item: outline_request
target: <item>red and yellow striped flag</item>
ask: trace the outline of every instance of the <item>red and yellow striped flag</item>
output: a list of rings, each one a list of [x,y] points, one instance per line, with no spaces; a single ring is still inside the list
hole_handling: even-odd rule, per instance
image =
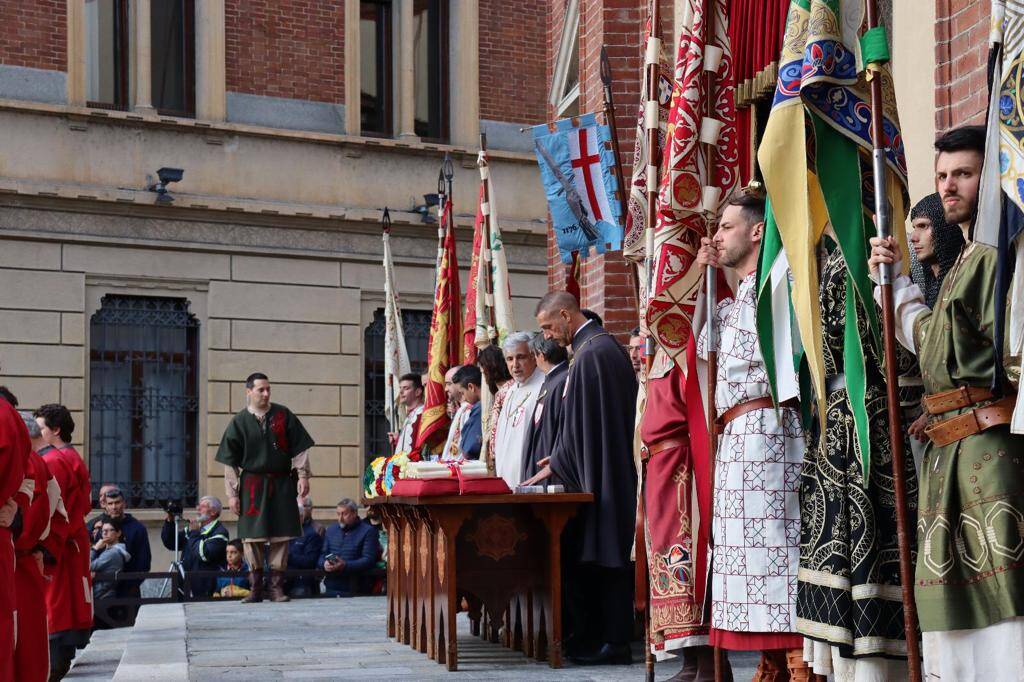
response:
[[[432,449],[444,442],[450,422],[447,412],[447,398],[444,385],[444,376],[450,368],[459,364],[462,359],[462,321],[460,287],[451,201],[450,196],[444,205],[440,224],[447,226],[437,276],[428,351],[428,379],[425,389],[425,408],[421,418],[416,446],[417,451],[426,446]]]

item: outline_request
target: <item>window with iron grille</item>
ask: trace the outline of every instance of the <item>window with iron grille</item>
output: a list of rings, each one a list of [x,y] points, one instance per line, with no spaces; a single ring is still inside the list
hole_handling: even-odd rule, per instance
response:
[[[190,311],[187,299],[115,295],[105,295],[90,322],[89,460],[94,502],[101,484],[114,483],[125,493],[129,507],[159,507],[171,499],[191,506],[197,502],[198,401],[198,320]]]
[[[390,454],[391,449],[387,437],[390,427],[385,415],[384,363],[385,320],[383,308],[375,312],[373,321],[366,329],[364,335],[365,357],[365,457],[364,466],[378,456]],[[421,374],[426,372],[431,319],[432,311],[402,310],[403,330],[412,371]]]

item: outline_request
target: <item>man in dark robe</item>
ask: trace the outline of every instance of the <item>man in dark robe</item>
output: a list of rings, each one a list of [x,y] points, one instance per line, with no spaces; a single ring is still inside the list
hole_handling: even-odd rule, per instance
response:
[[[594,499],[565,531],[566,554],[570,578],[565,587],[578,650],[569,652],[571,660],[581,665],[631,663],[630,643],[633,627],[633,566],[630,558],[635,526],[636,478],[632,454],[637,383],[630,359],[622,345],[599,324],[584,317],[575,298],[567,292],[550,292],[538,303],[535,313],[543,335],[574,351],[563,392],[563,425],[543,469],[524,485],[533,484],[555,474],[565,483],[567,492],[592,492]]]
[[[556,437],[562,426],[563,405],[562,394],[568,371],[567,353],[566,349],[553,340],[538,334],[530,341],[530,349],[534,354],[538,367],[544,374],[544,379],[529,423],[524,450],[521,480],[527,480],[538,472],[538,462],[548,457],[552,452]],[[549,484],[559,482],[553,476],[547,480]]]
[[[309,492],[309,476],[308,450],[315,444],[300,421],[288,408],[270,402],[270,382],[265,374],[255,373],[246,378],[247,407],[235,415],[225,430],[215,460],[225,465],[225,484],[231,509],[238,515],[238,537],[243,541],[244,553],[250,567],[251,593],[243,602],[258,602],[262,600],[264,562],[268,561],[270,570],[269,598],[276,602],[290,601],[284,592],[282,571],[286,569],[289,540],[302,534],[295,508],[296,497],[304,498]]]

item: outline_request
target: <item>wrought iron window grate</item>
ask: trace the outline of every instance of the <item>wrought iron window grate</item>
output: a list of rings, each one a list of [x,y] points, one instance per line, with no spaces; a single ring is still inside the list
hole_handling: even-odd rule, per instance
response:
[[[172,499],[191,506],[197,500],[198,407],[198,322],[185,299],[114,295],[106,295],[90,322],[90,349],[89,456],[94,502],[103,483],[116,483],[126,495],[129,507],[157,507]]]
[[[383,308],[375,312],[373,321],[364,332],[365,356],[365,457],[364,466],[376,457],[391,453],[387,435],[390,429],[385,413],[384,382],[384,344],[386,327]],[[432,311],[402,310],[403,329],[412,372],[426,373],[431,318]]]

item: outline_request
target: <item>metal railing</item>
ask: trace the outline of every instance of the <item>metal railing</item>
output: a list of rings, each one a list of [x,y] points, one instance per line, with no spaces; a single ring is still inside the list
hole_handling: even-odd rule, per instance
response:
[[[137,611],[142,606],[150,604],[183,603],[221,601],[238,601],[244,597],[238,596],[215,597],[202,594],[192,594],[191,586],[194,581],[224,577],[249,577],[248,572],[231,572],[219,570],[192,570],[182,572],[172,570],[156,572],[97,572],[94,576],[94,582],[112,582],[118,585],[127,583],[137,585],[146,580],[162,581],[161,596],[120,596],[97,598],[94,602],[94,617],[97,625],[110,628],[133,626]],[[349,577],[350,594],[358,596],[374,594],[373,589],[366,589],[367,584],[383,583],[384,589],[380,594],[386,593],[386,570],[376,567],[362,574]],[[304,578],[318,581],[333,574],[321,569],[288,569],[278,572],[287,580]],[[312,594],[291,596],[292,599],[324,598],[328,596],[318,590]],[[264,571],[264,581],[270,575]]]

